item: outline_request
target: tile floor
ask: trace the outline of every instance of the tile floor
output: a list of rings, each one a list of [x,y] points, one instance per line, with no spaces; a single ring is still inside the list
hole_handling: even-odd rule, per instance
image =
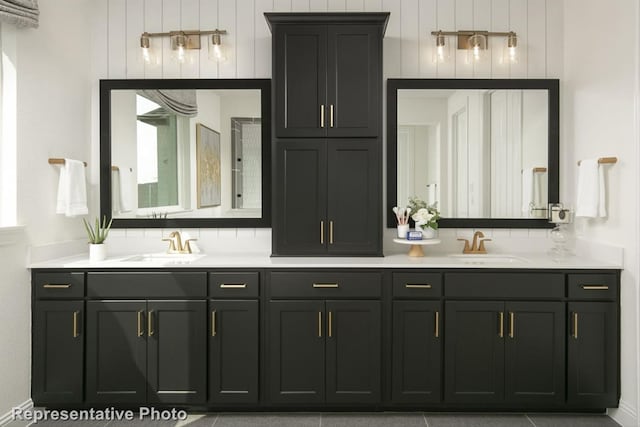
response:
[[[460,414],[426,413],[407,413],[251,413],[191,414],[185,421],[157,421],[146,419],[129,421],[89,422],[84,421],[66,422],[41,421],[31,425],[39,427],[147,427],[155,426],[166,427],[619,427],[619,425],[606,415],[576,414]],[[7,427],[22,427],[29,424],[23,422],[13,421]]]

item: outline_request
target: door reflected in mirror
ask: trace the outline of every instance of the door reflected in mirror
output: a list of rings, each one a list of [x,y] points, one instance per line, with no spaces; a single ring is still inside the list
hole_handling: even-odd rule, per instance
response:
[[[264,201],[265,151],[269,150],[268,141],[264,142],[265,134],[263,115],[265,108],[264,94],[269,81],[261,81],[252,88],[250,83],[242,82],[223,87],[233,81],[217,80],[195,81],[186,80],[164,86],[162,81],[117,81],[103,81],[104,86],[114,85],[102,95],[109,98],[109,121],[108,160],[103,146],[101,162],[110,161],[110,211],[118,226],[166,226],[168,221],[176,226],[206,225],[219,226],[263,226],[269,215],[263,209],[270,204]],[[103,212],[107,204],[102,200]],[[104,196],[106,186],[102,186]]]

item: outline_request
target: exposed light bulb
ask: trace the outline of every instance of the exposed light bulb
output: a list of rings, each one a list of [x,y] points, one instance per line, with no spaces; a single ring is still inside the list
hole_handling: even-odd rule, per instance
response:
[[[439,32],[436,37],[436,61],[439,62],[444,62],[446,58],[445,41],[445,37]]]
[[[140,41],[141,51],[143,61],[147,64],[151,63],[150,40],[149,34],[146,32],[141,35]]]
[[[211,44],[209,46],[209,55],[210,59],[216,61],[220,62],[225,60],[224,53],[221,44],[221,38],[220,33],[216,33],[212,34],[211,40]]]
[[[517,37],[515,33],[511,32],[508,37],[507,40],[507,48],[509,61],[512,63],[516,63],[518,59],[517,56]]]
[[[175,43],[174,47],[175,51],[175,59],[180,63],[184,63],[186,58],[186,36],[183,34],[177,34],[175,37]]]
[[[478,61],[480,58],[480,48],[479,44],[475,44],[473,47],[473,54],[474,60]]]

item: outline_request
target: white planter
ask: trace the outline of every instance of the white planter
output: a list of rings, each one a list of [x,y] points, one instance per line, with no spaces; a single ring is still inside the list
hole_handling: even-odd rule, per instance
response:
[[[420,226],[416,226],[416,230],[422,231],[423,239],[433,239],[437,237],[437,230],[434,229],[429,227],[425,228],[423,228]]]
[[[107,256],[107,249],[105,244],[89,244],[89,262],[95,262],[104,261]]]

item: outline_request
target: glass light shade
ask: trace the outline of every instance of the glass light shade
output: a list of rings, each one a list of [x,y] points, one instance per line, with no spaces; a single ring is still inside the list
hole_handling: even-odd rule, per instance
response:
[[[209,60],[210,59],[214,61],[221,62],[225,60],[225,56],[221,44],[221,39],[220,34],[214,33],[211,38],[211,42],[208,47]]]
[[[172,58],[176,61],[180,63],[185,63],[187,58],[187,51],[186,46],[187,40],[185,34],[177,34],[172,37]]]
[[[450,56],[449,46],[446,42],[445,36],[441,34],[436,34],[436,45],[433,58],[433,62],[438,63],[442,63],[447,62]]]
[[[512,32],[507,38],[504,56],[505,60],[511,63],[518,63],[517,36]]]

